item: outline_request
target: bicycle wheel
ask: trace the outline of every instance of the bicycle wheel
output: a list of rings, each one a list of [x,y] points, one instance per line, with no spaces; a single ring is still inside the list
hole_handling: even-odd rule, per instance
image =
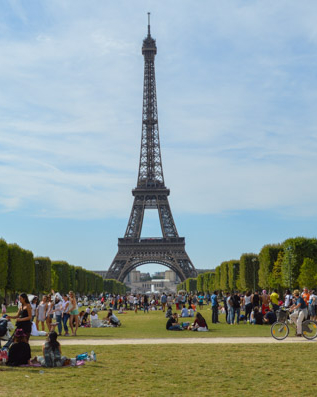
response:
[[[289,328],[287,324],[283,322],[275,322],[271,327],[271,335],[277,340],[282,340],[286,338],[288,336],[289,332]]]
[[[302,331],[303,335],[306,339],[311,340],[317,337],[317,325],[314,321],[310,320],[307,320],[303,322],[302,327]]]

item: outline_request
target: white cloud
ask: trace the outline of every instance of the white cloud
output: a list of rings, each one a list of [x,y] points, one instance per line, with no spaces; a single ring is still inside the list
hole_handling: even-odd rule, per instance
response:
[[[146,32],[146,7],[153,9],[152,30],[158,46],[157,66],[158,104],[164,174],[176,210],[182,212],[218,213],[243,209],[270,209],[316,215],[314,200],[317,192],[312,181],[316,179],[316,116],[314,106],[316,99],[316,26],[313,16],[317,6],[311,1],[306,9],[296,2],[202,2],[200,7],[190,2],[174,2],[167,14],[165,3],[148,2],[135,5],[123,1],[112,5],[96,2],[87,10],[87,2],[44,2],[40,11],[45,22],[51,16],[46,26],[39,21],[34,21],[34,15],[16,0],[12,5],[26,35],[22,35],[7,21],[5,35],[1,38],[0,93],[0,210],[5,211],[29,210],[33,215],[82,218],[125,216],[133,201],[129,191],[136,184],[141,128],[143,61],[140,48]]]

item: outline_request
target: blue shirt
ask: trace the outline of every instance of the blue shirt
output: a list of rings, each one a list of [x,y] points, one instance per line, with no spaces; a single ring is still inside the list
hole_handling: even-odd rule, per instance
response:
[[[299,308],[299,309],[303,309],[307,308],[306,304],[303,298],[302,297],[298,297],[298,299],[296,301],[296,305],[301,304]]]
[[[218,304],[217,299],[217,295],[213,294],[211,297],[211,305],[213,306],[217,306]]]

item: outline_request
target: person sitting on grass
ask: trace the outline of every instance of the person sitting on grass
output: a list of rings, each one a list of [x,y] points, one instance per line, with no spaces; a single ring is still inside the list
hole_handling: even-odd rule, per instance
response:
[[[165,317],[167,318],[171,318],[172,316],[172,307],[170,306],[168,306]]]
[[[268,310],[270,311],[267,311],[263,318],[263,320],[264,324],[268,324],[272,325],[273,324],[277,321],[277,317],[274,311],[272,310]]]
[[[250,319],[250,323],[256,325],[263,325],[263,316],[262,312],[260,312],[258,307],[255,307],[253,311],[251,313]]]
[[[30,346],[28,342],[28,336],[23,329],[18,328],[15,332],[14,337],[14,342],[11,346],[8,353],[8,360],[6,365],[13,366],[26,365],[30,363],[31,353]]]
[[[78,320],[80,328],[82,326],[82,322],[85,312],[86,311],[81,311],[78,316]]]
[[[188,306],[188,317],[194,317],[194,311],[191,304]]]
[[[197,312],[193,326],[192,325],[191,330],[195,331],[204,332],[208,331],[208,327],[206,322],[203,316],[198,312]]]
[[[61,355],[61,348],[60,344],[57,340],[58,335],[55,331],[51,331],[48,335],[47,339],[43,345],[42,350],[43,356],[34,357],[31,361],[32,364],[39,363],[44,367],[62,367],[66,361],[67,357]]]
[[[188,310],[184,304],[181,312],[181,317],[189,317],[189,313]]]
[[[166,324],[166,329],[170,331],[181,331],[183,330],[180,324],[178,324],[178,314],[176,313],[174,313],[168,320]]]

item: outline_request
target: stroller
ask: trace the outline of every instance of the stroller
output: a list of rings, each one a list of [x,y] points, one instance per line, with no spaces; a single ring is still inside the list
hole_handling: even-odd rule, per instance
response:
[[[7,350],[9,350],[9,348],[13,342],[14,338],[14,331],[10,336],[10,331],[14,330],[14,326],[13,325],[10,321],[6,319],[6,315],[1,318],[0,319],[0,351]],[[1,345],[1,341],[5,341],[6,342],[4,346],[2,348]]]

